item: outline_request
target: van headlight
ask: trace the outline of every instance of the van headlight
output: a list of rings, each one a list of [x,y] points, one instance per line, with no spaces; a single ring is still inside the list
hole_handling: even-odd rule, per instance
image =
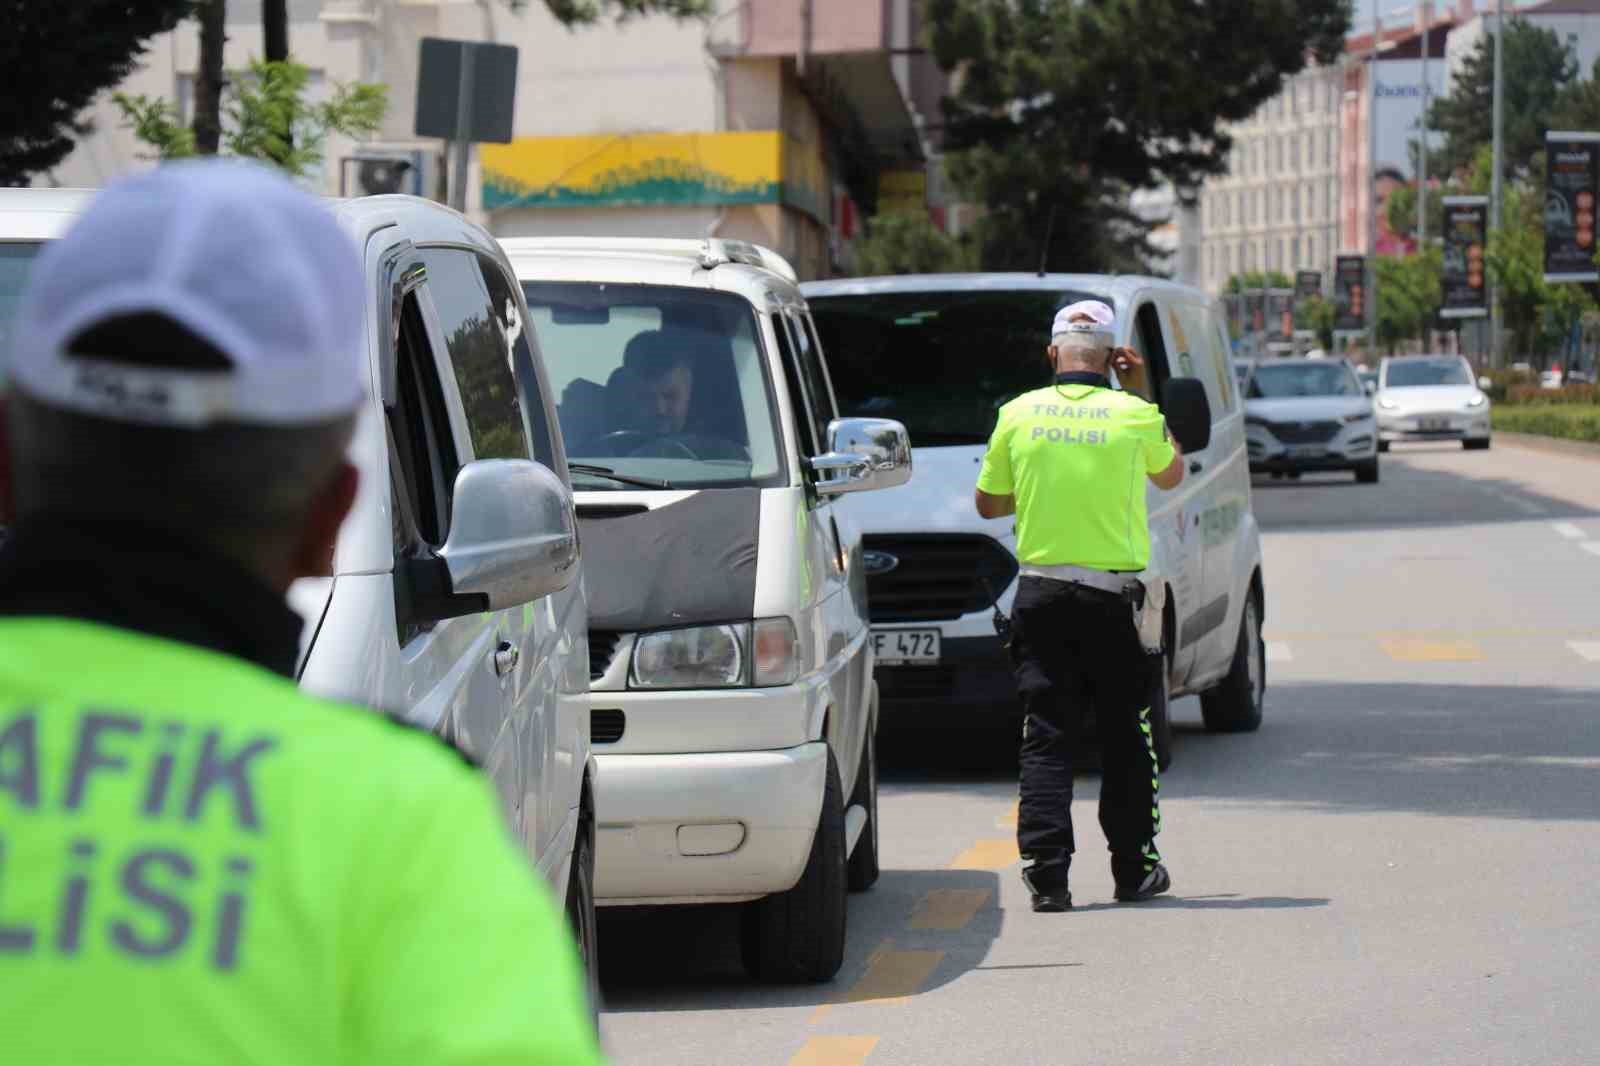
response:
[[[718,625],[641,634],[635,641],[630,681],[633,688],[684,689],[738,686],[745,680],[745,657],[738,627]]]
[[[639,689],[678,689],[781,686],[793,683],[801,673],[803,653],[794,624],[788,617],[778,617],[742,624],[707,626],[643,633],[635,639],[629,686]]]

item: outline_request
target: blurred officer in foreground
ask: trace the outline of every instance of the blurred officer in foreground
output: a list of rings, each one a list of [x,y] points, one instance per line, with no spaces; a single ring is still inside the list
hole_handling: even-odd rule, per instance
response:
[[[329,574],[337,533],[356,495],[357,471],[344,459],[368,377],[362,323],[368,296],[357,251],[325,208],[274,173],[246,164],[210,162],[170,165],[112,187],[37,262],[19,311],[8,395],[0,412],[1,497],[16,526],[0,557],[0,1041],[8,1063],[591,1064],[600,1061],[575,953],[561,915],[509,839],[490,789],[457,753],[426,733],[300,693],[294,679],[301,623],[284,601],[294,579]]]
[[[1167,891],[1171,881],[1154,844],[1159,829],[1158,772],[1149,716],[1151,665],[1136,628],[1135,613],[1143,604],[1142,574],[1150,559],[1145,479],[1167,490],[1183,479],[1182,459],[1156,407],[1130,392],[1112,390],[1106,371],[1112,364],[1127,388],[1149,394],[1143,362],[1131,348],[1114,348],[1115,312],[1100,301],[1083,301],[1060,310],[1052,324],[1052,385],[1017,397],[1001,409],[977,483],[976,508],[985,519],[1015,514],[1021,574],[1011,622],[1011,651],[1025,718],[1022,744],[1018,842],[1035,911],[1053,912],[1071,909],[1068,875],[1074,844],[1071,811],[1074,757],[1083,710],[1093,706],[1104,751],[1099,817],[1109,845],[1117,900],[1136,902]]]

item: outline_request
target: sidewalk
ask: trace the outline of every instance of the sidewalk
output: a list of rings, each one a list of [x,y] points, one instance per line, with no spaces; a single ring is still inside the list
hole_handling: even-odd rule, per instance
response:
[[[1564,439],[1539,435],[1496,430],[1492,438],[1495,445],[1555,453],[1600,460],[1600,443]]]

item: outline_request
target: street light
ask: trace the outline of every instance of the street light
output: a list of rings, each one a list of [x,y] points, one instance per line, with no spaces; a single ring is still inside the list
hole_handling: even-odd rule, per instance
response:
[[[1490,235],[1498,234],[1501,225],[1503,152],[1503,100],[1504,0],[1495,0],[1495,32],[1493,58],[1492,125],[1492,180],[1490,206]],[[1500,338],[1502,310],[1497,286],[1491,281],[1490,297],[1491,321],[1489,344],[1490,366],[1500,366]]]

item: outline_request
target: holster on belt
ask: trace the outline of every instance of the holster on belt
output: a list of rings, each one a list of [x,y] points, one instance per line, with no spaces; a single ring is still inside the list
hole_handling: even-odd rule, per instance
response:
[[[1122,597],[1129,603],[1133,619],[1141,644],[1146,652],[1156,654],[1163,650],[1163,622],[1167,591],[1166,580],[1159,578],[1148,578],[1144,580],[1131,579],[1123,588]]]

